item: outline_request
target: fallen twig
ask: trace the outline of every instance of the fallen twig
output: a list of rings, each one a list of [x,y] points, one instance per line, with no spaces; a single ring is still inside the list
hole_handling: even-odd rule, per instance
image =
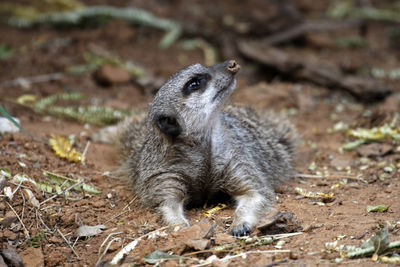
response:
[[[285,253],[289,253],[292,251],[288,250],[266,250],[262,251],[256,250],[258,251],[248,251],[240,253],[236,255],[228,256],[230,255],[223,257],[225,258],[218,259],[216,260],[223,261],[228,261],[235,258],[242,257],[243,257],[249,254],[268,254]],[[204,262],[206,263],[196,264],[198,265],[193,265],[193,267],[198,267],[210,265],[210,262]]]
[[[274,69],[283,74],[299,80],[306,80],[321,86],[335,90],[340,89],[347,92],[359,100],[367,102],[375,102],[383,99],[387,96],[392,93],[392,89],[372,78],[362,78],[352,75],[344,75],[338,68],[333,66],[327,67],[322,62],[314,63],[303,58],[296,58],[296,56],[288,53],[282,49],[263,45],[260,43],[244,41],[240,41],[238,44],[239,51],[246,57]]]
[[[304,23],[293,27],[283,31],[279,31],[278,33],[270,35],[260,40],[263,45],[274,45],[292,40],[310,32],[322,32],[340,30],[347,28],[358,27],[362,25],[362,20],[349,20],[347,21],[330,21],[308,22]]]
[[[78,259],[80,259],[80,258],[76,251],[75,250],[71,245],[63,234],[58,228],[57,231],[61,236],[65,242],[66,242],[73,252]]]
[[[20,86],[24,88],[29,88],[32,83],[38,83],[50,81],[59,80],[63,77],[63,73],[54,73],[50,74],[46,74],[30,77],[19,77],[13,80],[9,81],[3,82],[0,84],[0,88],[4,87],[13,86]]]
[[[123,211],[109,219],[103,223],[104,225],[114,219],[124,214],[125,213],[129,212],[129,210],[126,210],[132,202],[136,200],[137,197],[136,196],[121,210]]]
[[[117,238],[113,238],[107,245],[103,252],[98,259],[96,263],[96,266],[98,266],[98,265],[101,261],[104,256],[107,252],[109,248],[114,241],[119,241],[122,239],[119,237],[115,237]],[[110,234],[107,238],[111,236]],[[122,233],[123,232],[118,232],[118,233]],[[101,248],[100,246],[99,253]],[[117,234],[117,233],[113,233],[116,234]],[[102,246],[104,243],[103,241],[103,243]]]
[[[102,243],[99,249],[98,254],[100,254],[101,250],[104,245],[108,240],[110,237],[114,235],[124,233],[122,232],[117,232],[113,233],[110,233],[105,239]]]
[[[24,230],[25,236],[28,238],[30,238],[29,231],[28,231],[20,217],[15,210],[8,202],[7,200],[6,202],[7,204],[11,209],[16,216],[17,218],[20,222]]]
[[[89,147],[91,143],[90,140],[86,143],[86,145],[82,154],[82,159],[81,161],[83,165],[86,159],[86,155],[88,151]]]
[[[337,174],[333,175],[322,175],[324,176],[319,175],[305,174],[298,174],[300,173],[296,174],[296,177],[302,178],[319,179],[345,179],[361,181],[365,183],[367,183],[367,181],[366,181],[360,177],[356,176],[346,175]]]
[[[111,265],[117,265],[125,255],[129,254],[136,246],[140,240],[157,232],[167,229],[171,227],[175,227],[177,225],[168,225],[155,230],[148,233],[137,238],[131,242],[116,254],[114,257],[110,262]]]

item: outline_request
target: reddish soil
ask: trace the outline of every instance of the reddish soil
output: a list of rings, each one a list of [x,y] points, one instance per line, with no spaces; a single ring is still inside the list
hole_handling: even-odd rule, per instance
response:
[[[264,80],[271,74],[255,71],[254,63],[241,60],[242,71],[238,78],[238,88],[233,97],[233,102],[249,106],[261,111],[270,110],[286,113],[297,128],[302,138],[297,157],[296,168],[299,174],[326,174],[326,178],[297,177],[280,188],[275,209],[293,213],[303,230],[302,234],[285,238],[282,247],[276,247],[277,241],[269,245],[255,246],[245,245],[232,250],[215,253],[219,258],[247,251],[287,250],[291,252],[252,253],[229,260],[229,266],[264,266],[272,262],[288,258],[282,265],[307,266],[326,265],[340,256],[338,252],[329,252],[324,245],[337,240],[338,245],[359,245],[384,226],[388,226],[391,240],[400,240],[400,150],[397,144],[387,140],[377,144],[390,152],[367,159],[359,157],[362,151],[339,152],[339,148],[351,139],[342,131],[332,132],[333,126],[340,121],[347,123],[351,128],[378,126],[390,121],[399,109],[400,98],[395,94],[376,104],[362,104],[347,94],[299,81]],[[99,196],[73,192],[72,200],[61,195],[48,200],[38,208],[33,207],[23,193],[23,188],[30,188],[39,202],[52,198],[52,194],[45,193],[28,183],[19,185],[7,180],[5,186],[17,191],[11,201],[0,191],[0,250],[10,246],[16,249],[26,266],[90,266],[110,260],[131,241],[163,226],[153,211],[141,208],[127,183],[112,177],[112,172],[118,168],[118,158],[112,145],[90,143],[86,163],[72,163],[57,156],[46,142],[36,141],[22,133],[0,134],[0,168],[8,168],[13,175],[23,173],[38,181],[46,181],[41,170],[46,170],[76,179],[80,178],[103,192]],[[202,50],[184,50],[179,42],[164,50],[156,47],[163,33],[149,28],[140,29],[116,20],[100,27],[80,29],[76,28],[58,30],[46,27],[22,30],[0,25],[0,42],[15,47],[27,46],[15,56],[0,61],[0,84],[18,78],[58,72],[64,73],[61,80],[33,84],[28,88],[17,86],[0,86],[0,103],[11,115],[20,119],[22,126],[36,137],[47,139],[53,134],[67,136],[72,134],[76,136],[74,147],[77,151],[83,151],[91,135],[100,128],[95,126],[88,127],[78,122],[37,114],[30,109],[9,101],[25,94],[33,94],[39,98],[64,91],[68,88],[81,91],[107,107],[134,108],[146,105],[153,97],[131,82],[104,87],[97,84],[91,72],[81,75],[67,74],[65,70],[69,66],[83,63],[82,53],[100,49],[139,64],[158,77],[164,79],[186,65],[197,62],[204,63]],[[187,256],[180,262],[168,261],[162,266],[192,265],[211,256],[212,252],[198,252],[200,244],[187,244],[196,238],[213,240],[207,249],[233,242],[228,235],[235,208],[231,205],[209,217],[204,216],[205,209],[200,208],[186,211],[192,227],[177,232],[168,228],[139,242],[138,246],[125,259],[125,263],[145,264],[142,257],[156,250]],[[399,68],[399,52],[383,39],[385,29],[371,22],[367,38],[370,46],[357,48],[339,48],[335,46],[316,47],[311,44],[286,47],[307,58],[318,58],[339,66],[358,70],[363,67]],[[145,1],[118,1],[123,6],[130,2],[160,15],[182,21],[189,19],[174,10],[185,10],[186,4],[153,5]],[[301,198],[295,191],[296,186],[315,192],[334,193],[334,201],[319,205],[308,198]],[[79,225],[100,225],[106,226],[102,233],[87,238],[74,236]],[[312,18],[326,11],[326,5],[312,5],[309,0],[296,1],[301,9]],[[358,259],[345,259],[337,265],[349,266],[353,265],[372,266],[379,264],[367,257]],[[388,212],[371,213],[366,211],[366,205],[389,205]],[[1,223],[7,218],[14,217],[16,212],[24,224],[17,219],[10,224]],[[314,36],[313,40],[324,40],[330,36],[322,33]],[[396,89],[396,81],[381,80]],[[257,8],[248,3],[249,14],[253,14]],[[393,169],[383,178],[384,168],[389,166]],[[59,40],[70,40],[64,45],[55,45]],[[106,1],[86,1],[92,4],[99,4]],[[214,266],[226,266],[221,262],[214,262]],[[204,9],[207,4],[195,3]],[[315,169],[308,169],[314,161]],[[251,236],[260,234],[257,229]],[[232,7],[232,14],[239,11]],[[207,234],[214,223],[213,231]],[[24,226],[30,234],[24,233]]]

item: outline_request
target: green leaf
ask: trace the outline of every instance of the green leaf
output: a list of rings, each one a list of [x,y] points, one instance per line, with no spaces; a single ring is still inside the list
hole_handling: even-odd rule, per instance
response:
[[[51,185],[47,183],[43,182],[39,182],[32,179],[26,175],[24,174],[17,174],[13,177],[13,181],[18,183],[23,182],[29,182],[36,186],[39,189],[43,191],[48,193],[52,193],[53,189]]]
[[[367,206],[367,212],[384,212],[388,210],[388,206],[387,206],[383,204],[375,206]]]
[[[174,260],[178,260],[182,257],[175,255],[171,255],[167,253],[160,251],[157,250],[143,257],[143,260],[147,263],[151,264],[155,264],[160,261],[165,260],[173,259]]]
[[[2,175],[7,178],[11,178],[11,171],[7,168],[0,168],[0,175]]]
[[[348,151],[356,149],[358,147],[363,144],[367,142],[367,140],[363,139],[358,139],[358,140],[347,143],[341,147],[343,150],[347,150]]]
[[[57,174],[43,170],[43,175],[50,180],[56,184],[57,186],[70,187],[74,185],[79,183],[79,181],[70,178]],[[84,183],[82,183],[74,187],[74,190],[88,192],[86,193],[95,194],[101,194],[101,191],[100,191],[93,187]],[[59,191],[59,188],[58,190],[56,186],[56,190]]]

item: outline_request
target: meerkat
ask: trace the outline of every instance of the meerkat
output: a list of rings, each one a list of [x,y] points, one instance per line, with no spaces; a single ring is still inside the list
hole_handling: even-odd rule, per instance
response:
[[[261,216],[273,206],[275,197],[274,188],[294,174],[292,165],[297,137],[294,127],[286,120],[276,115],[261,117],[250,109],[228,105],[227,100],[236,87],[235,75],[241,67],[233,59],[219,64],[207,67],[200,64],[188,66],[171,77],[159,90],[149,106],[147,118],[135,123],[125,122],[119,127],[119,149],[123,157],[122,171],[132,181],[134,191],[144,206],[154,208],[160,215],[164,223],[171,225],[179,224],[190,225],[184,214],[184,208],[190,204],[201,204],[221,192],[232,197],[236,203],[234,219],[231,228],[231,233],[234,237],[248,234],[259,221]]]

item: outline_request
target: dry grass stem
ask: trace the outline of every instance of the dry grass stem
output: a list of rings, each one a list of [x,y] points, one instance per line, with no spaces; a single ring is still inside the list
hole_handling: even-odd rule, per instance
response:
[[[77,253],[73,247],[71,246],[69,242],[63,234],[58,228],[57,231],[61,236],[63,239],[71,249],[77,258],[80,259],[79,255]]]
[[[17,218],[20,222],[24,230],[26,238],[30,238],[29,231],[28,231],[20,217],[12,206],[6,201],[7,204],[16,216]]]

